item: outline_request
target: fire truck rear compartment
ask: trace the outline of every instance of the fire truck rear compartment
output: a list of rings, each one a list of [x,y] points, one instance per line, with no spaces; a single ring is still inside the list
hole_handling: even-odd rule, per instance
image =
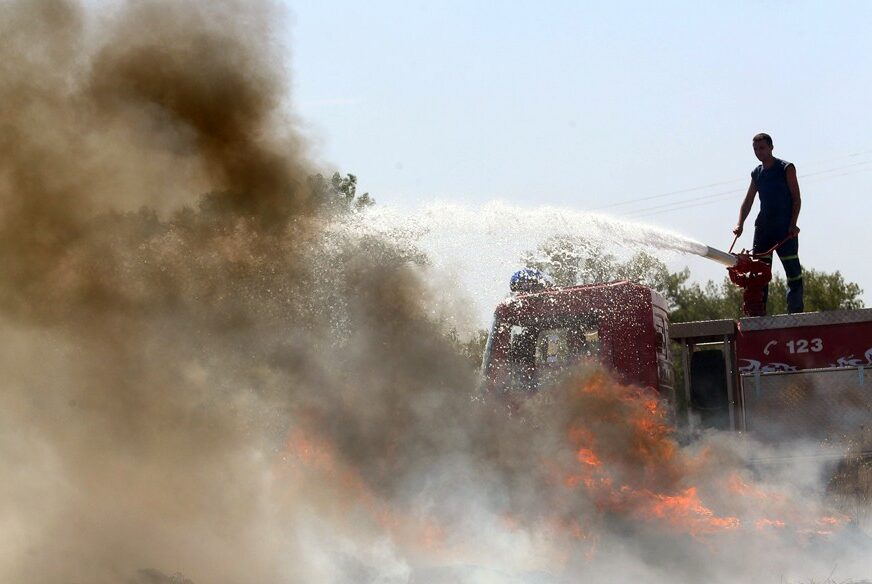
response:
[[[679,419],[686,420],[691,429],[712,428],[746,431],[766,443],[784,443],[803,440],[820,444],[855,443],[872,430],[872,318],[872,309],[764,317],[672,324],[671,339],[681,347],[684,403]]]

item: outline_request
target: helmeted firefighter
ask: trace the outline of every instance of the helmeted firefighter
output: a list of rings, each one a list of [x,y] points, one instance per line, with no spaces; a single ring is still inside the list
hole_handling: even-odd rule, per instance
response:
[[[510,291],[516,294],[540,292],[554,286],[553,280],[548,276],[539,270],[527,267],[517,271],[510,277]]]
[[[777,250],[785,271],[788,286],[787,305],[789,313],[804,312],[802,270],[798,255],[798,238],[799,230],[797,223],[801,205],[800,191],[795,167],[792,163],[773,157],[773,139],[767,134],[761,133],[754,136],[752,143],[755,154],[761,163],[752,171],[750,185],[740,209],[738,224],[733,231],[737,237],[743,233],[743,225],[753,205],[755,194],[760,194],[760,211],[755,221],[753,248],[755,254],[764,253],[783,241]],[[760,258],[771,265],[773,256],[769,253]],[[768,285],[764,288],[763,301],[764,308],[768,297]]]

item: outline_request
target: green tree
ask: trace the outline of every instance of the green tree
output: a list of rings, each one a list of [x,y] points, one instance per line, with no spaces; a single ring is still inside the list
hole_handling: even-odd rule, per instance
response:
[[[737,318],[742,315],[742,290],[725,278],[719,283],[710,280],[705,284],[691,283],[689,269],[671,273],[662,261],[648,253],[640,252],[623,262],[594,242],[579,237],[555,237],[546,241],[535,250],[526,252],[521,259],[529,266],[539,269],[553,278],[558,286],[604,282],[625,279],[648,286],[663,295],[670,309],[670,321],[675,322]],[[845,281],[840,272],[828,273],[812,269],[804,269],[805,307],[807,311],[818,311],[863,308],[862,289],[855,283]],[[769,314],[786,313],[786,282],[783,276],[777,274],[770,283]]]
[[[864,304],[860,296],[864,292],[858,284],[846,281],[840,272],[828,273],[812,269],[803,269],[803,276],[805,309],[810,312],[821,311],[863,308]],[[787,283],[783,277],[778,274],[770,284],[769,299],[769,312],[773,314],[786,313],[786,304]]]
[[[710,281],[704,286],[685,283],[689,274],[686,269],[682,273],[670,275],[680,281],[682,276],[685,281],[678,282],[667,291],[660,290],[670,302],[671,313],[670,320],[674,322],[736,318],[742,314],[742,290],[733,284],[726,278],[719,284]],[[846,282],[840,272],[828,273],[812,269],[804,269],[804,296],[805,308],[807,312],[862,308],[864,304],[860,296],[864,292],[857,283]],[[787,286],[786,280],[780,274],[775,276],[770,284],[768,306],[768,314],[783,314],[787,312],[786,300]]]
[[[367,193],[357,195],[357,176],[350,173],[343,177],[339,172],[334,172],[332,176],[328,179],[320,173],[310,176],[308,180],[311,191],[325,206],[328,210],[343,213],[359,211],[373,205],[376,201]]]
[[[670,321],[675,322],[682,322],[731,318],[738,318],[742,313],[742,290],[733,284],[726,278],[719,284],[709,280],[704,286],[697,283],[688,283],[690,272],[686,268],[679,273],[670,274],[670,284],[666,290],[660,290],[668,300],[670,311]]]
[[[665,263],[646,252],[639,252],[626,261],[622,261],[613,254],[606,252],[601,245],[584,238],[564,236],[557,236],[547,240],[534,251],[525,252],[521,259],[527,266],[538,269],[550,276],[558,286],[599,283],[625,279],[659,290],[666,287],[670,275]]]
[[[451,328],[448,333],[448,337],[454,346],[458,353],[465,357],[473,368],[477,368],[481,366],[484,352],[489,334],[487,330],[482,329],[474,332],[471,336],[465,337],[461,337],[455,328]]]

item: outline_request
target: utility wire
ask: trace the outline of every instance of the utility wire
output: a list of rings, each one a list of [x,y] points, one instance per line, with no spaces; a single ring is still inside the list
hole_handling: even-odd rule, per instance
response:
[[[866,161],[860,162],[840,167],[820,171],[811,173],[806,173],[799,176],[802,178],[809,177],[845,169],[854,167],[867,165],[872,163],[872,160],[868,160]]]
[[[716,182],[705,185],[670,191],[649,196],[632,199],[591,208],[589,210],[594,211],[608,209],[672,196],[719,186],[742,183],[746,179],[734,179]],[[872,150],[866,150],[843,156],[829,159],[812,164],[812,166],[840,160],[844,160],[861,156],[872,153]],[[833,171],[834,168],[801,175],[802,178]],[[867,164],[871,161],[866,161],[845,166],[838,169],[865,164]]]
[[[592,208],[595,211],[633,204],[639,202],[657,199],[679,194],[691,192],[708,188],[741,182],[744,179],[732,180],[714,183],[706,185],[662,193],[650,196],[644,197]]]
[[[635,216],[639,214],[643,214],[648,211],[666,208],[675,205],[682,205],[686,203],[691,203],[702,199],[711,200],[711,198],[729,194],[735,196],[735,190],[724,191],[688,198],[634,210],[628,211],[622,215],[627,216]],[[800,175],[798,177],[804,179],[812,177],[812,182],[824,178],[833,178],[837,176],[843,176],[860,172],[864,172],[869,169],[862,169],[851,172],[828,176],[825,177],[821,175],[872,164],[872,160],[868,160],[862,162]]]
[[[731,199],[736,195],[735,191],[731,190],[708,195],[704,198],[700,197],[653,206],[627,213],[621,216],[632,218],[637,218],[650,216],[683,209],[712,204]],[[814,177],[809,182],[815,183],[822,180],[862,173],[869,172],[872,168],[863,168],[828,176],[820,176],[821,174],[856,166],[872,164],[872,160],[840,168],[800,175],[800,178]]]
[[[736,194],[736,190],[730,190],[711,194],[704,197],[696,197],[692,199],[677,201],[649,207],[626,213],[621,216],[631,217],[631,218],[647,216],[660,213],[687,208],[706,205],[730,198],[735,198]],[[648,211],[654,211],[652,214]]]

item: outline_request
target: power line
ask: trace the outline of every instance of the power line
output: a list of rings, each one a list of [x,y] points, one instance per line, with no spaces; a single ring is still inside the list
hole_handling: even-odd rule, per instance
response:
[[[733,198],[737,195],[734,190],[730,190],[712,194],[705,197],[697,197],[680,201],[675,201],[641,209],[627,213],[621,216],[632,217],[639,217],[697,206],[703,206],[729,198]],[[649,213],[649,211],[656,211],[653,213]],[[661,211],[657,211],[659,209],[664,209]]]
[[[735,179],[721,181],[700,186],[691,187],[623,201],[601,206],[590,208],[593,211],[608,209],[622,206],[631,205],[641,202],[663,198],[686,193],[724,185],[742,183],[746,179]],[[872,149],[854,153],[810,164],[812,166],[838,160],[844,160],[872,153]],[[844,168],[866,164],[869,164],[871,161],[860,162],[834,169],[829,169],[801,175],[801,177],[807,177],[825,173]]]
[[[636,210],[622,215],[631,218],[645,217],[688,208],[707,205],[723,201],[735,197],[735,192],[731,190],[712,194],[705,197],[697,197],[663,204]],[[858,166],[872,164],[872,160],[864,162],[804,175],[800,175],[800,178],[814,177],[809,182],[815,183],[821,180],[829,179],[872,171],[872,168],[864,168],[829,176],[819,176],[826,173]]]
[[[645,197],[625,201],[592,208],[591,210],[600,210],[622,206],[644,201],[651,200],[704,189],[729,184],[741,182],[741,180],[734,179],[734,180],[719,182],[701,186],[667,192]]]
[[[623,214],[625,216],[636,216],[640,214],[644,214],[648,211],[662,209],[676,205],[682,205],[676,208],[685,208],[685,203],[692,203],[704,199],[709,200],[725,195],[735,196],[735,190],[729,190],[680,200],[629,211]],[[799,178],[805,179],[811,177],[811,183],[821,179],[832,178],[836,176],[843,176],[860,172],[864,172],[870,169],[862,169],[837,175],[827,176],[820,176],[825,174],[872,164],[872,160],[869,160],[861,162],[811,173],[799,175]]]
[[[865,161],[831,169],[824,170],[812,173],[807,173],[799,176],[801,178],[815,176],[838,170],[842,170],[848,168],[866,165],[872,163],[872,160]]]

